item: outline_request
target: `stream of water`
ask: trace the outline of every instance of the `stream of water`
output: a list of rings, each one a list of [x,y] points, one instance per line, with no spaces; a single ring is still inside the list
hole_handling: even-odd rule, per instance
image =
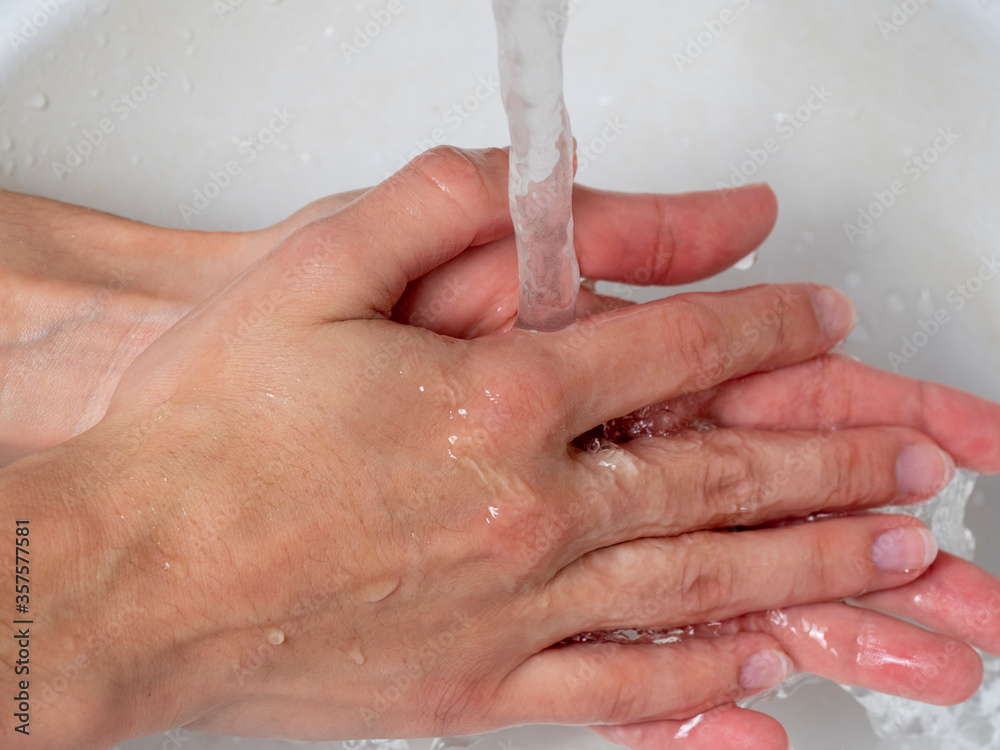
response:
[[[575,320],[575,305],[580,279],[573,237],[572,198],[573,178],[573,138],[563,95],[562,44],[567,22],[560,10],[560,0],[493,0],[498,34],[500,78],[510,133],[510,206],[518,250],[520,287],[517,326],[528,330],[555,331],[570,325]]]

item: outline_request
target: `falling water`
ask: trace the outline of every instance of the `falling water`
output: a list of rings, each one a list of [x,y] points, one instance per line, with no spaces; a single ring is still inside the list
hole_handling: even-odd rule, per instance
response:
[[[573,175],[573,141],[569,119],[563,98],[562,45],[567,20],[560,10],[560,0],[493,0],[498,34],[500,77],[511,137],[509,197],[519,261],[520,296],[517,326],[528,330],[555,331],[573,323],[580,276],[573,240],[572,196]]]

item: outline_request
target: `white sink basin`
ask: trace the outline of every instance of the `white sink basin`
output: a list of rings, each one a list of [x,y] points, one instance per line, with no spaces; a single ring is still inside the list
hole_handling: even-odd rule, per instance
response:
[[[860,303],[862,322],[848,349],[869,362],[1000,398],[1000,280],[989,281],[959,309],[957,290],[980,270],[983,257],[1000,256],[1000,147],[1000,5],[986,0],[875,2],[764,0],[567,0],[572,13],[566,51],[567,98],[582,153],[581,182],[625,190],[685,191],[751,178],[771,182],[783,204],[779,224],[752,272],[732,272],[704,286],[716,288],[777,279],[808,279],[838,284]],[[495,82],[495,38],[488,0],[443,0],[423,4],[402,0],[386,21],[384,0],[321,3],[272,0],[118,0],[3,0],[0,17],[0,187],[42,194],[165,225],[241,230],[279,219],[321,195],[375,183],[433,141],[468,146],[506,144],[506,127]],[[798,750],[864,749],[878,746],[862,712],[845,694],[829,686],[809,689],[769,709],[786,722]],[[128,750],[168,747],[264,749],[340,746],[206,737],[185,734],[127,742]],[[512,739],[516,748],[607,748],[581,731],[536,728],[503,733],[480,747]],[[983,482],[974,525],[982,539],[980,562],[1000,571],[993,531],[1000,529],[1000,483]],[[931,337],[920,324],[946,310],[950,321]]]

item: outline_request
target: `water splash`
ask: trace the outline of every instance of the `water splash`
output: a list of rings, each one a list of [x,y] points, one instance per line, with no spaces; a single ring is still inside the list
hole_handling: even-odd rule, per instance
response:
[[[840,686],[866,710],[874,733],[892,750],[915,750],[930,747],[946,747],[950,750],[977,750],[1000,747],[1000,659],[984,654],[984,684],[972,699],[957,706],[940,707],[851,686]],[[923,504],[904,507],[889,507],[881,509],[881,513],[903,513],[919,519],[933,531],[941,549],[964,559],[971,559],[975,548],[974,536],[964,523],[964,515],[978,476],[969,471],[958,471],[952,483],[935,498]],[[820,680],[812,675],[800,674],[770,692],[750,699],[744,705],[749,707],[767,700],[787,697],[803,686]]]
[[[469,736],[446,738],[436,738],[430,746],[430,750],[459,750],[471,747],[482,739],[486,735]]]
[[[566,18],[560,11],[561,0],[494,0],[493,6],[498,30],[500,77],[511,137],[509,197],[519,259],[520,301],[516,326],[529,330],[555,331],[574,322],[579,273],[573,238],[572,195],[573,178],[573,144],[571,128],[562,93],[562,43],[566,28]]]

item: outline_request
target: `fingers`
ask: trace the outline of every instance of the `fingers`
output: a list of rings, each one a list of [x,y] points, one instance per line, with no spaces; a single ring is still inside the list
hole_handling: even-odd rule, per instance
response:
[[[842,355],[829,355],[785,370],[757,375],[724,386],[705,407],[704,416],[721,424],[772,430],[792,430],[898,424],[925,432],[961,466],[982,473],[1000,473],[1000,405],[945,386],[911,379],[873,368]]]
[[[610,742],[635,750],[732,750],[789,750],[789,741],[786,732],[778,721],[764,714],[730,705],[724,705],[685,721],[661,721],[615,727],[611,726],[593,726],[588,729]]]
[[[574,192],[574,221],[579,239],[581,274],[587,278],[641,285],[673,285],[693,282],[721,272],[758,247],[771,232],[777,217],[777,200],[768,185],[758,184],[741,189],[692,193],[669,196],[653,194],[628,194],[577,187]]]
[[[498,701],[498,715],[503,723],[628,724],[654,720],[683,719],[761,692],[778,685],[790,676],[791,663],[766,634],[748,632],[712,639],[696,639],[666,647],[654,645],[579,644],[545,650],[526,661],[508,677]]]
[[[798,363],[828,351],[846,336],[856,320],[853,306],[845,296],[829,287],[802,284],[761,286],[715,294],[685,294],[581,321],[560,332],[543,336],[517,332],[522,346],[536,348],[566,398],[568,440],[608,420],[629,413],[641,407],[708,388],[735,377]]]
[[[633,539],[650,536],[671,536],[695,530],[759,526],[769,522],[824,512],[855,511],[892,504],[907,505],[927,500],[942,490],[953,478],[956,470],[950,458],[919,432],[892,428],[861,428],[817,433],[775,433],[763,431],[720,429],[704,431],[690,430],[671,437],[635,439],[622,446],[600,444],[600,449],[580,452],[575,458],[580,465],[575,485],[584,488],[600,484],[601,491],[577,493],[578,502],[598,505],[590,527],[580,527],[581,553]]]
[[[314,222],[294,235],[274,253],[274,267],[260,273],[272,285],[275,275],[294,286],[294,301],[306,319],[325,320],[388,317],[408,283],[453,258],[469,247],[509,234],[510,222],[507,189],[507,152],[497,149],[470,151],[441,146],[424,153],[393,176],[332,216]]]
[[[968,700],[980,686],[983,673],[982,661],[976,652],[964,642],[922,629],[913,625],[873,611],[837,603],[826,603],[748,616],[740,619],[741,627],[770,633],[794,661],[798,671],[816,674],[846,685],[855,685],[936,705],[952,705]]]
[[[913,583],[902,587],[857,598],[858,605],[910,620],[950,638],[955,638],[993,655],[1000,655],[1000,580],[972,563],[942,552],[928,571]]]
[[[674,285],[702,279],[722,271],[757,247],[772,229],[776,214],[775,196],[767,186],[757,185],[735,190],[670,196],[629,194],[594,190],[578,186],[574,187],[574,216],[576,248],[583,277],[636,284]],[[516,249],[511,235],[479,247],[473,248],[411,283],[393,311],[395,320],[432,329],[445,335],[468,338],[501,328],[516,317],[518,291]],[[608,308],[592,309],[581,303],[576,313],[580,318]]]
[[[870,515],[812,522],[787,527],[735,532],[697,532],[674,538],[649,538],[597,550],[566,566],[551,580],[546,590],[547,625],[557,640],[579,633],[630,628],[666,629],[726,619],[746,613],[857,596],[864,592],[899,586],[914,580],[932,563],[938,549],[931,533],[920,523],[910,517]]]

